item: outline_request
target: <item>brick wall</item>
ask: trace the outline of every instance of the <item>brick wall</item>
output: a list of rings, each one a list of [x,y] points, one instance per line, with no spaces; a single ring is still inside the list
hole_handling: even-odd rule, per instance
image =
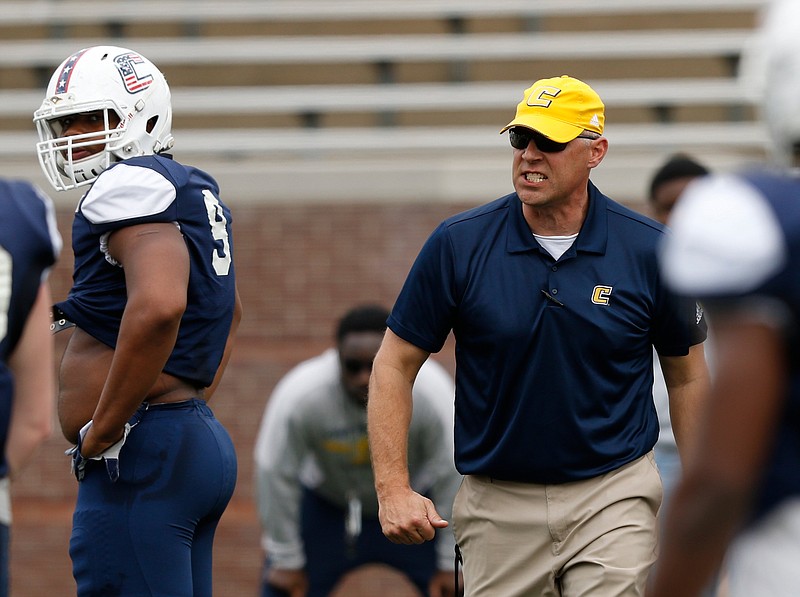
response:
[[[315,354],[330,344],[333,327],[338,317],[354,303],[376,300],[390,306],[422,242],[442,218],[470,206],[447,204],[362,204],[340,205],[316,204],[240,204],[230,201],[234,216],[235,262],[245,313],[237,345],[227,372],[211,406],[232,435],[239,458],[239,478],[233,501],[220,523],[215,549],[215,594],[219,597],[257,596],[261,559],[258,524],[253,499],[253,471],[251,451],[266,399],[277,380],[297,361]],[[14,519],[11,556],[12,594],[16,597],[57,597],[75,595],[68,554],[71,513],[77,488],[63,452],[69,446],[57,432],[13,487]],[[362,571],[344,581],[336,596],[363,597],[379,594],[385,597],[409,597],[415,594],[403,578],[379,568]],[[68,246],[51,278],[55,298],[62,298],[70,286],[71,254]],[[68,245],[72,207],[58,207],[59,227]],[[439,358],[448,366],[452,365],[451,352],[447,348]]]

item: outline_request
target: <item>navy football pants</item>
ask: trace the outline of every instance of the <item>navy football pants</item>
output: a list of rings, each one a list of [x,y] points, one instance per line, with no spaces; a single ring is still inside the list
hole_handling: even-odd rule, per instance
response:
[[[428,595],[428,584],[437,568],[435,541],[417,545],[403,545],[391,543],[383,534],[377,518],[363,518],[362,531],[353,549],[348,549],[345,539],[345,511],[308,490],[304,490],[301,511],[301,530],[307,562],[306,571],[309,583],[308,597],[327,597],[344,575],[360,566],[368,564],[385,564],[405,574],[422,595]],[[273,589],[263,582],[261,597],[282,597],[288,593]]]
[[[70,543],[70,554],[79,597],[210,597],[212,593],[212,544],[217,524],[233,493],[237,472],[236,457],[231,439],[203,400],[194,399],[184,402],[141,407],[131,420],[133,427],[120,454],[120,478],[111,484],[102,461],[90,461],[79,488]]]

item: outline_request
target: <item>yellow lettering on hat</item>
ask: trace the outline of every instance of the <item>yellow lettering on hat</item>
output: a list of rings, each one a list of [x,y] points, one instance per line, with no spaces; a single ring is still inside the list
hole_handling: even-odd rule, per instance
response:
[[[553,100],[561,93],[561,89],[551,86],[541,86],[533,88],[526,101],[527,105],[533,107],[542,107],[546,108],[550,106]]]

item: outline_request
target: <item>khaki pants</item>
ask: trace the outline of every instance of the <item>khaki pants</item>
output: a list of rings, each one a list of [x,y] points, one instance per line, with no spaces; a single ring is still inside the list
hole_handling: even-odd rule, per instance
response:
[[[465,597],[588,597],[643,596],[648,572],[655,559],[657,535],[656,515],[662,499],[661,481],[651,452],[619,469],[592,479],[563,484],[543,485],[499,481],[479,476],[466,476],[455,499],[452,517],[455,537],[463,556]]]

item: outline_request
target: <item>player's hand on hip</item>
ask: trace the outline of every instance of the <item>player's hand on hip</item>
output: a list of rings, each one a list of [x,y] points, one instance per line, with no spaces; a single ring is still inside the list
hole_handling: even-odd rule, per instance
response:
[[[80,431],[78,444],[64,452],[71,457],[71,469],[76,478],[79,482],[84,480],[86,464],[90,460],[104,460],[108,476],[112,482],[116,482],[119,477],[119,457],[121,450],[124,445],[132,426],[126,422],[123,432],[122,438],[95,455],[88,457],[84,456],[83,443],[92,426],[91,419]]]
[[[389,493],[382,495],[379,501],[379,518],[384,535],[392,542],[400,544],[420,544],[426,541],[433,540],[437,528],[447,527],[449,523],[438,514],[432,501],[409,488],[398,488]]]

